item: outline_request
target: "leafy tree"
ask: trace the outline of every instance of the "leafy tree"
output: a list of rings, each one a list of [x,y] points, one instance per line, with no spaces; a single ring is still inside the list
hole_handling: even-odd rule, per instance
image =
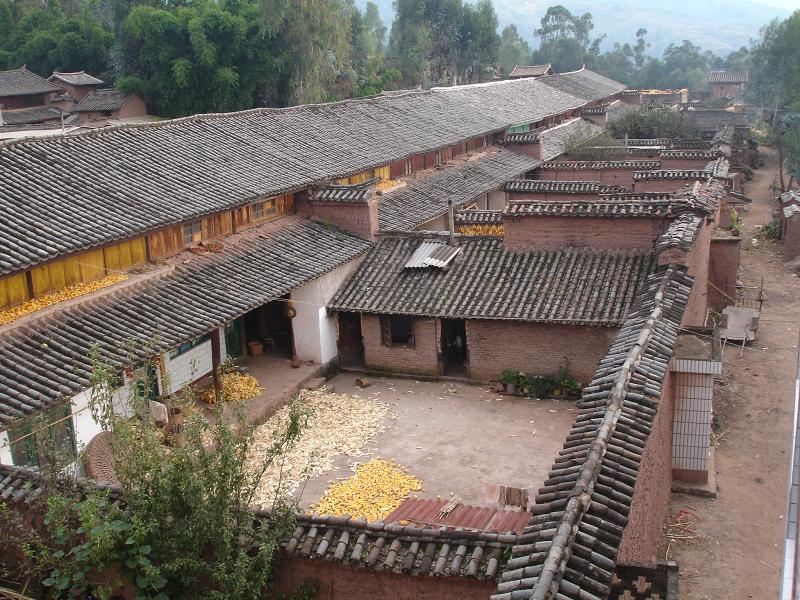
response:
[[[639,110],[626,112],[623,116],[609,123],[608,128],[613,138],[659,138],[666,137],[685,138],[694,137],[698,134],[695,126],[683,113],[674,111],[667,108],[656,108],[644,107]]]
[[[531,51],[527,41],[520,37],[516,25],[510,24],[505,27],[501,33],[500,44],[498,51],[498,63],[504,74],[508,74],[517,65],[527,65],[531,59]]]
[[[480,81],[482,74],[487,75],[493,72],[494,67],[497,63],[500,38],[497,33],[498,19],[491,0],[478,0],[475,5],[465,4],[463,8],[462,21],[459,36],[458,74],[461,81]]]
[[[102,362],[97,345],[91,352],[93,363],[91,411],[104,430],[112,432],[111,445],[119,485],[113,496],[106,491],[88,489],[78,500],[57,474],[57,464],[46,468],[45,491],[32,508],[44,514],[42,524],[33,531],[19,515],[3,504],[0,516],[6,549],[16,546],[24,549],[26,561],[21,567],[25,574],[37,578],[58,597],[109,597],[113,587],[123,582],[133,587],[138,597],[156,600],[179,598],[254,600],[265,596],[280,543],[293,532],[296,506],[283,496],[276,497],[269,511],[255,526],[251,507],[258,481],[269,464],[279,460],[299,434],[303,416],[294,404],[287,425],[256,467],[245,462],[253,440],[253,429],[240,414],[235,423],[229,423],[219,409],[211,426],[198,410],[188,414],[191,392],[174,400],[174,405],[184,408],[183,444],[167,448],[150,413],[144,390],[150,388],[146,376],[134,380],[129,397],[121,399],[133,417],[120,416],[112,390],[117,381],[113,370]],[[131,346],[131,357],[139,353]]]
[[[573,14],[562,5],[550,6],[540,21],[540,27],[533,32],[540,41],[540,46],[533,52],[532,61],[538,64],[551,63],[557,72],[569,71],[581,68],[592,50],[596,51],[599,46],[600,40],[590,41],[590,35],[593,28],[592,16],[589,12],[579,16]]]

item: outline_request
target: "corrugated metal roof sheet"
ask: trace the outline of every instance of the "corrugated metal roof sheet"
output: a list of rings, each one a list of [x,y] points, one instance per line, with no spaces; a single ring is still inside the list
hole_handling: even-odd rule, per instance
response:
[[[423,241],[405,265],[404,268],[423,268],[432,266],[441,268],[447,265],[459,252],[461,248],[433,242]]]

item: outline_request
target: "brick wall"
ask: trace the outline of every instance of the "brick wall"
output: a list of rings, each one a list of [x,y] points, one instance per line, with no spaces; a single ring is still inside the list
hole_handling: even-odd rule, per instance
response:
[[[800,213],[795,213],[794,215],[784,220],[784,255],[787,260],[793,260],[800,255]]]
[[[409,348],[398,346],[387,347],[381,344],[380,318],[378,315],[362,314],[362,335],[364,346],[366,367],[373,370],[435,376],[439,374],[439,337],[436,319],[418,318],[413,320],[413,330],[414,346]]]
[[[536,159],[541,159],[541,140],[540,142],[519,144],[515,143],[509,143],[505,144],[508,149],[521,154],[524,154]]]
[[[674,408],[671,376],[668,372],[662,387],[661,398],[638,472],[628,523],[624,530],[621,544],[617,559],[619,563],[630,563],[651,564],[656,562],[657,549],[664,519],[667,513],[672,477],[672,428]]]
[[[633,174],[634,170],[628,169],[587,169],[583,170],[575,169],[567,169],[563,170],[553,169],[541,169],[536,171],[535,178],[543,180],[582,181],[596,181],[610,185],[618,185],[627,187],[631,187],[633,183]]]
[[[693,185],[697,179],[662,179],[633,182],[633,191],[638,192],[656,192],[673,193],[683,188],[688,185]]]
[[[681,264],[688,267],[688,273],[694,277],[694,282],[684,314],[682,322],[682,326],[704,326],[709,292],[708,280],[711,242],[714,231],[714,222],[705,221],[690,251],[685,251],[678,248],[671,248],[659,254],[658,261],[660,265]]]
[[[610,218],[548,217],[513,217],[505,219],[505,243],[509,248],[518,249],[534,247],[555,249],[567,246],[602,249],[630,249],[651,250],[660,234],[661,220],[646,218],[626,218],[622,219]]]
[[[584,194],[550,193],[544,192],[508,192],[509,202],[520,201],[536,201],[559,202],[576,202],[599,201],[600,197],[599,194],[588,193]]]
[[[372,199],[367,202],[323,202],[311,201],[311,216],[324,221],[332,223],[356,234],[373,240],[378,230],[378,200]]]
[[[395,600],[485,600],[495,591],[496,583],[495,579],[481,580],[451,577],[407,576],[384,570],[368,570],[347,566],[340,562],[331,562],[298,558],[281,560],[276,571],[275,590],[276,594],[291,594],[303,581],[314,579],[319,587],[316,598],[327,600],[374,600],[380,598]]]
[[[466,323],[470,378],[483,381],[497,380],[504,369],[517,369],[529,374],[550,374],[555,372],[568,361],[571,375],[584,384],[588,383],[596,371],[598,361],[608,350],[617,332],[616,328],[484,320],[470,320]]]
[[[661,169],[666,170],[693,170],[697,169],[702,170],[708,163],[711,160],[707,158],[679,158],[661,157]]]
[[[715,289],[712,285],[730,294],[732,290],[731,286],[735,286],[737,278],[740,260],[741,238],[716,238],[711,241],[710,249],[708,283],[708,304],[716,310],[720,310],[729,304],[722,293]]]

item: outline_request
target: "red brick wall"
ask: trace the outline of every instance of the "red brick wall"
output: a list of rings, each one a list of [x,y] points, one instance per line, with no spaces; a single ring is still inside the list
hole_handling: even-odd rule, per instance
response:
[[[800,255],[800,214],[795,213],[792,217],[784,220],[784,255],[787,260],[792,260]]]
[[[311,202],[311,216],[334,224],[366,238],[373,239],[378,229],[378,204],[374,199],[367,202]]]
[[[586,385],[595,373],[599,359],[607,352],[618,330],[614,328],[486,320],[469,320],[466,324],[469,359],[469,374],[471,379],[484,381],[497,380],[504,369],[517,369],[529,374],[553,374],[568,361],[571,375]]]
[[[573,202],[600,201],[600,194],[577,194],[557,193],[535,192],[508,192],[509,202],[520,201],[537,201],[558,202],[562,201],[567,202]]]
[[[428,375],[434,376],[440,374],[438,354],[439,338],[436,319],[430,318],[414,318],[413,329],[414,346],[410,348],[396,346],[390,347],[382,345],[381,340],[380,319],[378,315],[362,314],[362,335],[365,353],[365,364],[368,369],[391,372]]]
[[[661,170],[691,170],[698,169],[702,170],[708,163],[712,159],[704,158],[677,158],[661,157]]]
[[[658,192],[673,193],[683,188],[688,185],[693,185],[697,179],[660,179],[656,180],[638,181],[633,183],[633,192]]]
[[[518,153],[524,154],[537,159],[541,159],[541,141],[536,143],[524,144],[509,143],[505,145],[508,149]]]
[[[383,598],[394,600],[486,600],[495,590],[497,582],[493,579],[482,581],[471,579],[452,577],[409,576],[387,571],[369,570],[346,566],[342,563],[296,558],[284,559],[277,567],[275,581],[275,592],[279,594],[291,594],[303,581],[314,579],[318,584],[317,600],[374,600]]]
[[[549,217],[515,217],[505,219],[505,243],[509,248],[518,249],[535,247],[553,249],[568,246],[602,249],[652,249],[660,233],[660,220],[647,218],[626,218],[622,219],[606,218]]]
[[[118,118],[129,118],[147,115],[147,108],[145,102],[137,95],[133,95],[121,108],[116,116]]]
[[[724,308],[729,303],[723,294],[715,289],[712,285],[729,294],[733,289],[726,286],[735,286],[737,277],[740,260],[741,238],[720,238],[711,240],[708,279],[709,283],[708,290],[708,302],[710,306],[717,310]]]
[[[674,405],[671,377],[669,372],[663,383],[661,399],[648,441],[640,464],[627,526],[625,527],[617,561],[621,563],[654,563],[657,558],[657,550],[662,529],[662,525],[667,513],[672,477],[671,459],[672,451],[672,429]]]
[[[634,170],[626,169],[609,169],[589,170],[567,169],[563,170],[553,169],[541,169],[536,171],[536,178],[544,180],[581,181],[597,181],[605,184],[631,187],[633,183],[633,174]]]

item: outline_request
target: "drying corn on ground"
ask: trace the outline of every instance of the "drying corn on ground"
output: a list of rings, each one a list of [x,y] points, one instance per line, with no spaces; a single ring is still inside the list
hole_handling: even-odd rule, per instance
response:
[[[253,376],[239,373],[229,373],[220,375],[220,381],[222,389],[222,396],[224,401],[235,401],[248,400],[258,395],[263,391],[258,382]],[[205,402],[213,404],[216,400],[213,387],[206,391],[200,396]]]
[[[391,461],[375,459],[367,463],[356,465],[354,475],[330,486],[319,503],[311,507],[313,511],[319,514],[328,514],[337,516],[348,515],[354,518],[364,517],[369,521],[373,521],[383,519],[393,512],[409,495],[411,491],[418,491],[422,489],[422,481],[407,473],[406,469]]]
[[[57,292],[26,301],[20,305],[0,311],[0,325],[3,325],[44,308],[60,302],[82,296],[126,280],[129,276],[116,274],[91,282],[71,285]]]
[[[303,481],[334,469],[334,457],[341,454],[362,456],[365,445],[384,429],[384,421],[397,418],[386,404],[351,395],[328,392],[324,388],[320,390],[304,390],[299,395],[299,400],[310,415],[297,442],[285,455],[282,461],[270,466],[261,478],[254,500],[255,504],[271,504],[279,485],[281,494],[292,494]],[[275,438],[276,432],[284,430],[289,416],[289,407],[283,407],[272,418],[256,429],[254,442],[247,460],[251,472],[257,470]]]

